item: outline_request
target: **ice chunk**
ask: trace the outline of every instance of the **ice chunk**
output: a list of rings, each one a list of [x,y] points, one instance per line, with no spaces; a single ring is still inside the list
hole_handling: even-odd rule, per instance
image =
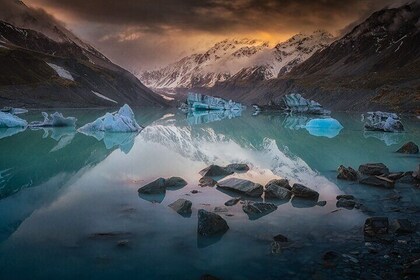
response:
[[[239,103],[235,102],[231,100],[226,100],[221,98],[204,95],[199,94],[195,93],[189,93],[187,99],[187,104],[190,109],[195,110],[226,110],[239,111],[243,109],[243,106]]]
[[[90,132],[98,131],[107,132],[138,132],[143,129],[136,121],[132,109],[126,104],[120,108],[118,112],[114,113],[107,113],[93,122],[87,124],[78,129],[78,131],[87,134]]]
[[[385,112],[378,111],[376,112],[367,112],[368,116],[364,118],[366,121],[364,125],[365,130],[372,131],[396,132],[404,131],[404,128],[397,114]]]
[[[14,115],[26,113],[29,111],[23,108],[4,107],[4,108],[0,110],[2,112],[14,114]]]
[[[73,117],[65,117],[60,113],[56,112],[52,114],[48,115],[48,113],[44,112],[42,112],[44,119],[43,121],[35,121],[30,123],[31,128],[32,127],[68,127],[75,126],[77,119]]]
[[[0,128],[4,128],[21,127],[25,127],[28,125],[26,121],[10,113],[1,112],[0,110]]]
[[[308,132],[312,135],[317,136],[321,136],[329,138],[333,138],[337,136],[340,132],[343,127],[336,119],[332,118],[324,118],[322,119],[312,119],[307,123],[305,127]]]
[[[61,78],[69,80],[74,81],[74,79],[70,72],[66,70],[62,67],[52,63],[47,63]]]
[[[289,111],[293,113],[298,113],[319,114],[321,115],[326,114],[330,114],[330,111],[327,110],[322,107],[322,105],[315,101],[306,99],[299,94],[288,94],[290,95],[285,95],[283,98],[283,109]]]

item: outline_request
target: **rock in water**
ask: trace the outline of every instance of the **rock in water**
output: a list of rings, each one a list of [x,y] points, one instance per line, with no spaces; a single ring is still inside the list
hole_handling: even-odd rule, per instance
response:
[[[228,190],[233,191],[244,194],[248,196],[255,197],[259,197],[262,195],[263,191],[263,186],[257,183],[248,180],[233,178],[229,178],[218,183],[217,185],[219,188]]]
[[[181,188],[187,185],[188,184],[183,178],[177,177],[171,177],[167,179],[166,179],[164,184],[165,186],[165,188]]]
[[[234,198],[232,199],[231,199],[225,202],[224,205],[227,206],[233,206],[237,204],[240,200],[240,198]]]
[[[267,183],[265,187],[266,187],[271,184],[274,184],[287,189],[290,190],[293,188],[290,185],[288,180],[286,179],[273,179],[271,180]]]
[[[247,214],[250,219],[257,219],[270,213],[276,210],[277,208],[276,204],[270,203],[258,202],[246,201],[242,207],[243,211]]]
[[[265,198],[283,199],[286,200],[290,199],[292,194],[290,190],[282,186],[285,185],[290,187],[288,180],[284,179],[283,179],[283,181],[277,180],[271,180],[265,187]],[[276,184],[278,181],[281,185]]]
[[[388,218],[386,217],[371,217],[366,219],[364,227],[364,233],[365,235],[370,237],[374,237],[378,235],[383,235],[388,233],[389,223]]]
[[[163,178],[158,178],[158,179],[152,182],[151,182],[144,186],[138,189],[138,192],[142,194],[163,194],[166,192],[165,181],[167,181]]]
[[[205,177],[205,176],[199,179],[199,186],[202,187],[214,187],[217,183],[218,182],[214,180],[214,179],[210,177]]]
[[[336,206],[338,208],[340,208],[353,209],[356,203],[355,201],[351,199],[341,198],[337,201]]]
[[[337,178],[340,179],[351,181],[357,181],[358,178],[357,173],[354,169],[350,167],[346,168],[345,166],[341,165],[340,166],[338,169],[338,173]]]
[[[184,199],[179,199],[174,202],[168,205],[171,208],[179,214],[183,216],[188,216],[191,214],[192,210],[191,211],[192,202],[188,200]]]
[[[216,165],[211,165],[201,171],[198,173],[205,177],[220,177],[230,175],[234,173],[233,171],[225,167],[223,167]]]
[[[399,132],[404,131],[404,128],[402,123],[401,122],[399,117],[394,113],[382,112],[378,111],[376,112],[367,112],[368,116],[366,118],[366,123],[364,124],[365,130],[375,131],[394,132]]]
[[[407,219],[398,219],[394,221],[393,225],[396,233],[399,234],[405,234],[414,233],[416,230],[416,228],[414,224],[412,223]]]
[[[234,164],[230,164],[226,166],[226,170],[227,169],[233,172],[246,172],[250,169],[248,165],[247,164],[235,163]]]
[[[120,108],[118,112],[114,113],[107,113],[93,122],[85,125],[78,129],[79,132],[87,134],[90,132],[100,131],[105,132],[138,132],[143,129],[136,121],[132,109],[126,104]]]
[[[337,201],[338,200],[342,198],[350,200],[354,200],[355,199],[353,195],[349,195],[343,194],[345,195],[340,195],[336,196]]]
[[[415,154],[419,153],[419,147],[413,142],[409,142],[405,144],[402,147],[395,152],[399,153],[410,154]]]
[[[8,128],[21,127],[25,127],[29,124],[26,121],[10,113],[8,113],[0,112],[0,128]]]
[[[229,228],[229,227],[227,223],[220,215],[213,213],[207,211],[201,208],[198,212],[198,224],[197,231],[199,235],[207,237],[224,234]]]
[[[370,185],[373,186],[386,188],[391,189],[389,188],[394,188],[394,181],[391,180],[385,177],[379,176],[371,176],[364,178],[359,181],[360,184]]]
[[[65,117],[60,113],[56,112],[52,114],[48,115],[48,113],[44,112],[42,112],[44,119],[43,121],[35,121],[30,123],[31,128],[32,127],[74,127],[77,120],[76,118],[72,117]]]
[[[294,195],[294,196],[307,199],[318,200],[319,196],[319,194],[318,192],[307,187],[303,185],[296,183],[293,186],[291,191]]]
[[[382,163],[366,163],[368,164],[363,164],[359,166],[359,172],[365,175],[388,175],[389,173],[389,169]]]

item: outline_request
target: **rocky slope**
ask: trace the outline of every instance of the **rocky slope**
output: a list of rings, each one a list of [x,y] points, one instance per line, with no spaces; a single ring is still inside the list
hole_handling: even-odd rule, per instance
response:
[[[148,106],[153,105],[166,106],[167,102],[162,98],[143,85],[140,81],[129,72],[114,64],[98,51],[78,38],[48,15],[36,10],[29,8],[19,1],[11,1],[9,5],[0,11],[0,103],[4,106],[53,107],[76,107],[115,106],[127,103],[132,106]]]
[[[310,35],[298,34],[292,37],[287,41],[277,44],[274,48],[270,48],[268,42],[247,39],[237,40],[233,39],[221,41],[204,53],[188,56],[164,68],[154,71],[146,71],[141,74],[140,79],[148,86],[154,88],[173,88],[211,87],[220,82],[241,79],[254,79],[265,80],[276,78],[279,73],[287,73],[294,67],[307,59],[318,50],[327,46],[332,40],[332,35],[323,31],[316,31]]]
[[[224,97],[239,100],[246,103],[258,103],[263,104],[279,102],[283,95],[297,91],[307,98],[314,99],[325,105],[334,109],[343,110],[385,109],[418,114],[420,109],[420,38],[420,5],[413,3],[398,8],[384,9],[373,14],[347,34],[327,47],[317,52],[305,61],[296,66],[288,73],[280,75],[277,79],[266,81],[262,79],[236,79],[220,83],[210,89],[194,89],[200,92],[210,94],[216,93]]]

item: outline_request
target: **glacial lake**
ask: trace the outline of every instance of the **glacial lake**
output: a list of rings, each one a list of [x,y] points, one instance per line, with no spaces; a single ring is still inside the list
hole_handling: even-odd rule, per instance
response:
[[[345,254],[364,245],[363,224],[368,216],[404,217],[418,222],[419,190],[410,185],[399,184],[391,191],[336,179],[338,166],[342,164],[357,169],[361,163],[382,162],[392,171],[413,171],[420,161],[419,155],[405,155],[394,152],[407,141],[420,142],[420,119],[402,119],[405,129],[405,133],[364,132],[360,114],[332,113],[333,117],[343,125],[343,129],[336,131],[311,131],[302,126],[312,117],[304,116],[287,117],[278,113],[254,115],[249,108],[239,116],[206,114],[189,116],[178,110],[135,109],[136,119],[145,129],[138,134],[113,134],[99,140],[68,128],[42,129],[38,130],[0,129],[0,279],[198,279],[206,273],[224,279],[304,279],[310,276],[326,279],[339,272],[322,268],[322,255],[331,249]],[[252,221],[242,210],[240,203],[228,208],[228,213],[219,213],[227,222],[230,229],[220,238],[203,240],[197,236],[197,210],[204,209],[211,211],[237,195],[221,191],[214,187],[198,187],[199,171],[211,164],[225,165],[231,163],[247,163],[251,168],[249,172],[228,176],[247,179],[264,185],[272,178],[288,178],[291,184],[299,182],[318,191],[327,204],[323,207],[294,200],[278,202],[278,210]],[[148,198],[138,196],[138,188],[160,177],[165,177],[180,176],[188,182],[188,186],[175,190],[168,190],[164,196]],[[62,109],[64,116],[76,116],[78,128],[104,114],[105,110]],[[336,208],[336,197],[340,194],[351,194],[369,210]],[[167,206],[179,198],[192,200],[192,214],[189,218],[180,215]],[[272,242],[276,234],[287,236],[290,244],[273,253]],[[401,194],[400,207],[414,211],[392,211],[393,203],[386,199],[396,193]],[[26,114],[19,116],[29,121],[42,119],[40,111],[33,110]]]

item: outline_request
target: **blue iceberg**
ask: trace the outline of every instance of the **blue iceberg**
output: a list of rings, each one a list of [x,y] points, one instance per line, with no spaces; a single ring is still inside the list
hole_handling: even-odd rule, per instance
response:
[[[316,136],[320,136],[329,138],[333,138],[337,136],[340,132],[343,127],[336,119],[330,118],[324,118],[320,119],[311,119],[305,126],[306,129],[311,135]]]

